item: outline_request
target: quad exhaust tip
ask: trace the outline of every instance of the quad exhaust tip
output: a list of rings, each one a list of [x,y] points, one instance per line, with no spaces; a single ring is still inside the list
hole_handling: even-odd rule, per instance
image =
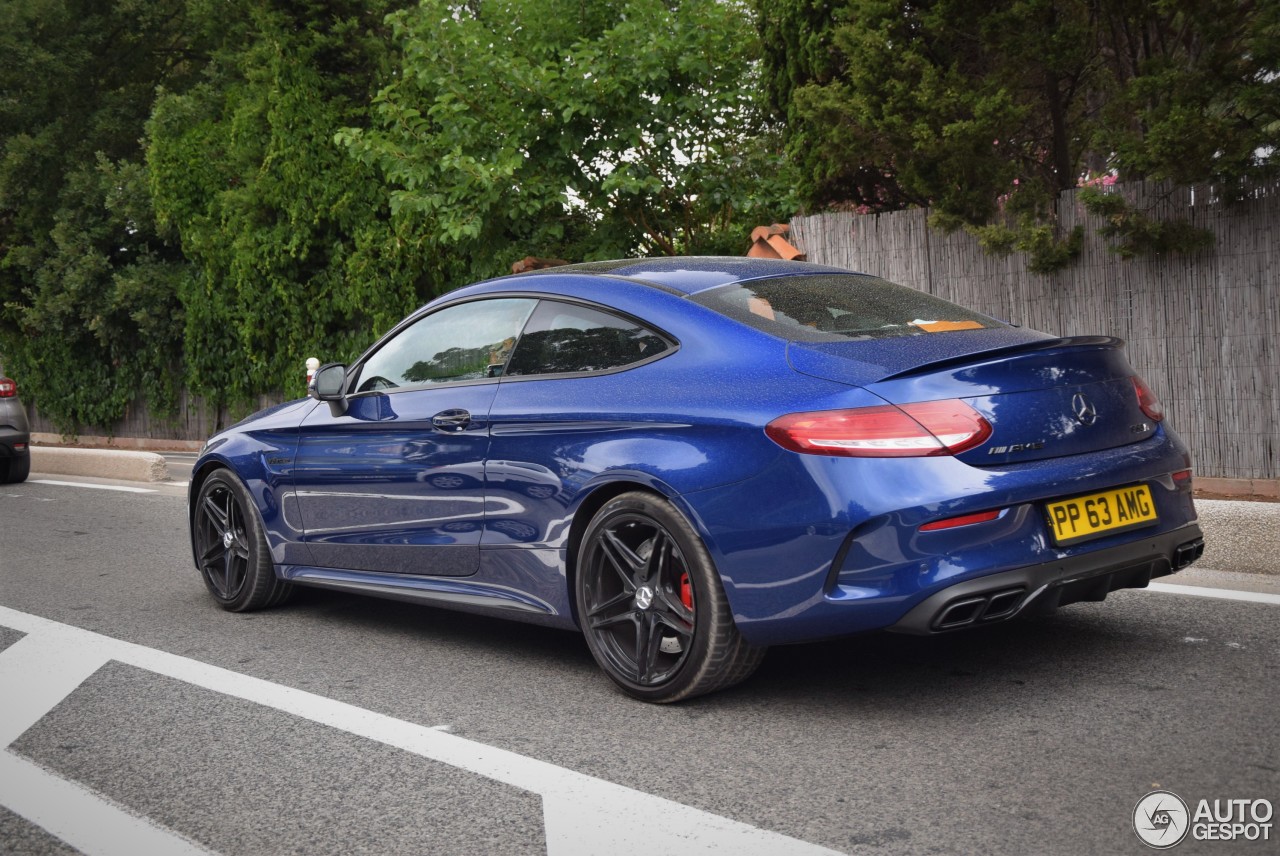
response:
[[[1026,591],[1026,587],[1018,586],[977,595],[952,602],[939,612],[932,625],[932,629],[936,631],[951,630],[986,622],[1001,620],[1012,616],[1022,604]]]
[[[956,583],[918,602],[888,630],[899,634],[930,635],[984,626],[1023,615],[1049,615],[1059,607],[1075,603],[1103,601],[1112,591],[1147,587],[1152,579],[1168,575],[1192,564],[1203,555],[1205,544],[1201,530],[1193,523],[1183,528],[1106,550],[1100,555],[1085,553],[1034,566],[1015,569]],[[1100,559],[1108,560],[1100,569]]]
[[[1187,567],[1202,556],[1205,548],[1203,537],[1178,546],[1175,551],[1172,564],[1175,571]]]
[[[1054,607],[1080,601],[1103,601],[1112,590],[1128,587],[1145,587],[1151,578],[1185,568],[1201,557],[1205,547],[1203,538],[1196,538],[1175,548],[1172,558],[1163,560],[1166,570],[1161,570],[1150,564],[1089,579],[1074,581],[1063,587],[1056,587],[1039,600],[1035,606],[1050,610]],[[1025,586],[1015,586],[980,593],[955,600],[941,609],[929,626],[933,632],[949,631],[1010,618],[1024,606],[1027,590]]]

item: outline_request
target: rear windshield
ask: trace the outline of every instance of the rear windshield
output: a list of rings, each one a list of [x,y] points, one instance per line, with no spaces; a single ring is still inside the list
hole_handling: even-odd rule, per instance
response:
[[[1008,325],[933,296],[874,277],[854,274],[818,274],[771,278],[718,287],[693,295],[692,300],[748,325],[788,341],[813,342],[887,338],[1004,327]]]

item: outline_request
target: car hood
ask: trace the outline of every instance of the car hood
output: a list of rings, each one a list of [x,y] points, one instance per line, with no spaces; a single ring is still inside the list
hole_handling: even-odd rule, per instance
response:
[[[285,419],[290,427],[295,427],[300,420],[305,411],[315,406],[316,402],[308,398],[301,398],[268,407],[251,414],[225,429],[222,433],[246,428],[251,425],[255,428],[278,428],[281,419]]]

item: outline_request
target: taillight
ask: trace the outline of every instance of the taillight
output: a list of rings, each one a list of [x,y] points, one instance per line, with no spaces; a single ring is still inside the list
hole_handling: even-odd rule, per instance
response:
[[[965,526],[988,521],[996,519],[1000,514],[1000,510],[990,510],[990,511],[975,513],[936,521],[919,526],[919,531],[935,531]]]
[[[772,421],[766,428],[767,435],[782,447],[800,453],[857,457],[902,457],[954,455],[979,445],[992,434],[991,426],[981,414],[961,400],[943,400],[900,405],[887,405],[844,410],[811,412],[788,414]]]
[[[17,396],[17,390],[16,383],[12,380],[8,378],[0,378],[0,398],[5,398]]]
[[[1142,378],[1135,375],[1132,380],[1137,395],[1139,407],[1146,416],[1156,422],[1162,421],[1164,415],[1163,406],[1158,398]]]

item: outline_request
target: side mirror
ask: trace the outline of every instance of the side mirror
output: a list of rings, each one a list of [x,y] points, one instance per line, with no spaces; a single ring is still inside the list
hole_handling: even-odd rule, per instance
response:
[[[329,363],[317,369],[313,375],[308,387],[308,397],[316,400],[329,402],[335,416],[340,415],[346,411],[346,399],[344,391],[347,370],[345,365],[338,363]]]

